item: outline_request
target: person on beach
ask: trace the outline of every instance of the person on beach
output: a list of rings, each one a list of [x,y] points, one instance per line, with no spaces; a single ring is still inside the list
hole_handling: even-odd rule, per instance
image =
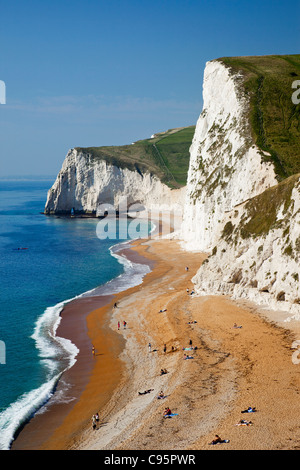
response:
[[[249,408],[240,412],[243,413],[247,413],[256,412],[256,408],[254,407],[247,407]]]
[[[163,391],[161,391],[158,396],[157,398],[160,399],[166,398],[166,396],[165,396]]]
[[[118,320],[118,331],[120,328],[120,322]]]
[[[165,369],[161,369],[161,371],[160,375],[162,375],[167,374],[167,370]]]
[[[249,426],[253,424],[251,421],[241,420],[235,425],[238,426]]]
[[[172,413],[169,407],[165,408],[164,414],[163,415],[165,416],[173,414]]]
[[[184,354],[184,358],[182,359],[186,360],[189,359],[193,359],[193,357],[188,355]]]
[[[164,345],[164,349],[163,350],[165,354],[167,349],[166,344],[164,344]]]
[[[97,422],[96,417],[94,414],[92,417],[92,427],[94,431],[97,427]]]
[[[126,329],[127,322],[125,321],[123,321],[123,328]]]
[[[213,445],[224,443],[228,443],[230,441],[228,440],[223,440],[217,435],[215,435],[215,439],[211,442],[208,444]]]
[[[94,357],[95,355],[95,347],[93,346],[92,349],[92,353]]]
[[[148,346],[149,354],[151,352],[152,348],[151,343],[149,343]]]
[[[114,303],[114,308],[117,308],[117,302]]]
[[[144,392],[138,392],[139,395],[144,395],[149,393],[155,389],[147,389],[149,390],[145,390]]]

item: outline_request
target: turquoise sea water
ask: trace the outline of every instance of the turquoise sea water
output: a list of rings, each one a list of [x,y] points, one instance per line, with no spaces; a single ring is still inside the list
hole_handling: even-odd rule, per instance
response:
[[[125,259],[118,256],[118,244],[126,240],[114,239],[99,240],[96,234],[98,219],[63,218],[42,215],[48,191],[54,181],[45,179],[38,181],[0,181],[0,274],[1,284],[0,309],[0,449],[8,449],[17,430],[24,422],[50,398],[54,387],[62,372],[74,363],[77,348],[69,342],[55,337],[55,331],[59,321],[59,314],[65,302],[96,288],[98,294],[117,292],[139,283],[149,269],[146,265],[133,265]]]

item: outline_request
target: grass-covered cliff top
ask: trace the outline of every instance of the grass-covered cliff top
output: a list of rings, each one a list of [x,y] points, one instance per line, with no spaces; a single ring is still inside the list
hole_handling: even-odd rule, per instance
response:
[[[241,73],[244,77],[244,88],[250,99],[250,121],[252,129],[254,142],[264,151],[269,152],[279,180],[283,179],[300,172],[300,105],[292,103],[292,94],[296,91],[292,87],[293,82],[300,79],[300,54],[295,55],[279,55],[239,57],[225,57],[218,59],[235,72]]]
[[[152,138],[141,140],[129,145],[80,148],[75,149],[89,155],[94,159],[100,159],[117,166],[121,168],[126,168],[144,173],[149,172],[157,177],[171,188],[178,188],[186,185],[189,162],[189,148],[192,142],[195,126],[191,126],[182,128],[172,129],[165,132],[155,134]]]

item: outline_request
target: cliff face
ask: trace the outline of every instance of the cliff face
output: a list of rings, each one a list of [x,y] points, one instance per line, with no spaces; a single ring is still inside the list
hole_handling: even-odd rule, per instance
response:
[[[243,203],[225,215],[215,238],[216,243],[210,255],[201,267],[193,280],[197,292],[203,294],[227,294],[236,299],[245,298],[272,309],[287,311],[294,315],[296,319],[300,320],[300,220],[300,173],[248,201]]]
[[[215,239],[218,227],[226,211],[232,210],[234,206],[260,193],[277,182],[272,164],[263,161],[260,151],[252,142],[250,125],[247,117],[249,105],[247,97],[243,90],[242,77],[237,74],[232,74],[226,66],[219,62],[215,61],[208,63],[205,68],[203,90],[203,110],[199,118],[190,150],[190,165],[188,174],[187,193],[182,231],[185,249],[208,251],[215,245]]]
[[[45,214],[69,214],[72,208],[78,213],[95,214],[100,204],[110,204],[117,210],[121,202],[126,201],[128,205],[138,203],[150,210],[153,206],[165,204],[169,208],[175,207],[183,201],[185,189],[172,190],[149,172],[142,173],[113,165],[104,160],[94,158],[75,149],[71,149],[68,153],[54,184],[49,191],[45,207]]]
[[[114,148],[71,149],[53,186],[49,191],[45,213],[69,213],[73,207],[77,212],[96,214],[99,204],[111,204],[116,210],[125,199],[129,206],[137,202],[156,215],[161,210],[172,211],[177,216],[176,229],[183,218],[180,230],[170,236],[180,238],[184,249],[207,252],[208,257],[194,278],[195,292],[205,294],[228,294],[235,298],[246,298],[275,309],[285,310],[300,318],[300,196],[299,173],[300,169],[299,132],[300,113],[291,102],[290,81],[300,70],[300,56],[228,58],[208,62],[205,69],[203,88],[203,110],[198,120],[190,149],[190,158],[186,187],[176,188],[185,184],[187,163],[192,128],[170,130],[130,146]],[[280,90],[280,101],[273,97],[273,90]],[[179,171],[179,181],[174,177]]]
[[[190,163],[182,229],[182,246],[189,250],[206,251],[209,256],[200,268],[193,280],[197,294],[228,294],[235,298],[243,298],[250,299],[274,309],[286,310],[300,317],[300,293],[299,289],[300,263],[300,195],[299,174],[278,183],[270,155],[255,145],[249,117],[250,99],[244,87],[244,75],[235,72],[220,61],[212,61],[206,65],[203,88],[204,107],[198,121],[190,151]]]

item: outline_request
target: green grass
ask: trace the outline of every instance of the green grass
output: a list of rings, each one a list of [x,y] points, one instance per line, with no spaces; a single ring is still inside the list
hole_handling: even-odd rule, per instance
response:
[[[289,213],[288,211],[292,203],[291,195],[293,190],[299,183],[300,174],[296,174],[279,183],[279,184],[268,189],[261,194],[251,199],[246,203],[244,211],[245,212],[244,216],[239,225],[240,234],[242,238],[247,238],[251,237],[255,238],[265,235],[271,230],[281,225],[284,219],[289,219]],[[283,215],[283,219],[277,221],[277,215],[280,208],[282,208]]]
[[[141,173],[149,173],[155,175],[163,182],[172,188],[178,188],[186,185],[189,162],[189,150],[195,130],[195,125],[183,128],[173,129],[157,134],[152,138],[138,141],[131,145],[115,146],[92,147],[86,148],[77,147],[76,150],[81,151],[82,153],[90,155],[91,160],[95,160],[100,159],[119,167],[137,171]]]
[[[261,150],[269,152],[279,181],[283,179],[300,172],[300,106],[292,103],[292,94],[296,90],[292,88],[292,83],[296,80],[300,80],[300,55],[271,55],[269,56],[235,57],[224,57],[219,60],[236,72],[242,73],[243,77],[244,90],[250,99],[250,121],[252,129],[252,137],[254,141]]]

